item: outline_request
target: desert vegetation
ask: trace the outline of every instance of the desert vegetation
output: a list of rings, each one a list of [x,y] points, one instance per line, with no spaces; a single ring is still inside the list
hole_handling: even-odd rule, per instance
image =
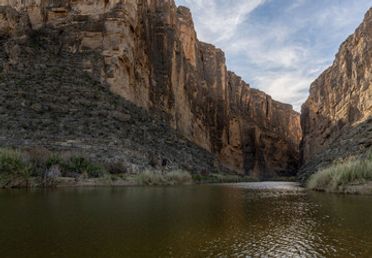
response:
[[[370,188],[370,182],[372,182],[372,151],[369,154],[363,157],[352,157],[342,161],[336,162],[330,166],[326,168],[319,171],[310,177],[307,184],[308,188],[314,190],[318,191],[335,192],[356,192],[354,193],[369,191],[365,188]]]
[[[258,179],[246,176],[230,174],[224,174],[217,171],[198,173],[191,173],[184,169],[168,169],[151,166],[151,161],[149,161],[149,167],[143,171],[130,172],[126,164],[117,161],[108,163],[96,162],[80,154],[66,153],[57,153],[41,148],[20,151],[14,149],[0,148],[0,188],[52,187],[61,186],[77,186],[134,185],[157,186],[197,184],[214,183],[232,183],[258,181]]]
[[[93,161],[81,154],[63,153],[57,153],[41,148],[20,151],[14,149],[0,148],[0,188],[52,187],[59,186],[71,186],[76,185],[80,186],[111,185],[144,185],[148,186],[171,185],[182,185],[194,183],[230,183],[246,181],[252,181],[251,178],[235,175],[228,175],[215,172],[211,173],[207,172],[203,173],[191,173],[183,169],[172,169],[158,168],[151,166],[143,171],[130,172],[126,164],[119,162],[102,163]]]
[[[179,185],[190,184],[193,182],[191,174],[188,172],[183,170],[163,171],[147,170],[137,175],[137,181],[139,185]]]
[[[19,151],[2,149],[0,151],[0,187],[8,187],[21,186],[25,187],[29,185],[29,179],[32,172],[32,168],[29,162],[26,162]]]
[[[22,152],[18,150],[8,149],[0,149],[0,188],[14,188],[38,186],[52,186],[57,184],[57,179],[65,177],[73,178],[77,180],[84,178],[95,178],[104,177],[107,173],[106,168],[102,165],[94,162],[80,155],[67,155],[63,156],[43,149],[35,149]]]

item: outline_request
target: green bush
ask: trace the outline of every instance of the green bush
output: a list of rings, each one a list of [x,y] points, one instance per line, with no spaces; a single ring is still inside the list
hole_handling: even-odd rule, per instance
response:
[[[106,173],[106,172],[103,166],[96,164],[93,163],[87,159],[83,157],[79,156],[74,156],[70,158],[66,164],[64,164],[63,168],[69,172],[71,172],[79,174],[83,174],[87,173],[88,177],[94,178],[103,177]]]
[[[32,167],[22,158],[22,154],[19,151],[7,149],[0,149],[0,183],[1,187],[18,187],[28,185],[29,181],[29,176],[30,178]]]
[[[368,181],[372,181],[372,155],[368,154],[367,158],[361,159],[350,159],[346,161],[336,163],[329,167],[321,170],[311,176],[307,184],[308,188],[313,190],[328,191],[342,191],[345,186],[353,184],[362,184]]]
[[[104,166],[93,162],[86,158],[81,156],[72,156],[69,158],[63,158],[58,154],[54,153],[42,148],[33,149],[23,152],[15,150],[5,149],[0,149],[0,188],[25,187],[41,185],[44,185],[51,180],[51,168],[54,172],[59,171],[53,175],[59,177],[62,171],[62,176],[75,177],[84,176],[90,178],[95,178],[104,177],[107,173]],[[124,171],[122,166],[120,172]]]
[[[203,181],[203,177],[199,174],[194,174],[192,175],[192,179],[194,182],[198,182],[199,183]]]
[[[46,166],[46,168],[50,169],[52,167],[57,165],[59,166],[63,166],[64,162],[64,161],[61,157],[60,155],[56,154],[51,154],[47,159],[45,164]]]
[[[104,177],[106,173],[105,169],[102,165],[96,164],[90,164],[87,168],[86,172],[90,178],[95,178]]]

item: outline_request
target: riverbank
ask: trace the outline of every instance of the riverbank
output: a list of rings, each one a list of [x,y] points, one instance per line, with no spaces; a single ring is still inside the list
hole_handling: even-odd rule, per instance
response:
[[[9,186],[0,185],[2,186],[0,188],[51,188],[76,187],[103,187],[148,186],[174,186],[189,185],[208,184],[231,183],[260,182],[259,180],[252,178],[240,176],[222,175],[214,175],[206,176],[201,179],[198,176],[192,175],[188,172],[164,172],[158,171],[146,172],[135,175],[115,175],[117,176],[108,175],[99,178],[69,177],[60,177],[54,178],[53,184],[46,185],[42,183],[41,178],[33,177],[29,178],[27,182],[24,182],[21,186],[20,184]],[[174,176],[174,173],[180,173],[178,177]],[[151,176],[143,175],[151,172]],[[284,179],[280,181],[284,181]]]
[[[50,187],[73,187],[96,186],[110,186],[173,185],[216,183],[256,182],[260,180],[255,178],[233,174],[228,174],[216,171],[212,173],[206,171],[202,173],[187,171],[183,169],[162,167],[158,167],[146,168],[136,173],[130,172],[125,164],[119,162],[103,163],[95,162],[88,158],[81,155],[72,154],[64,155],[43,150],[39,150],[30,152],[24,152],[12,149],[0,149],[0,188],[27,188]]]
[[[352,157],[335,163],[328,167],[319,171],[310,177],[307,183],[307,188],[316,191],[335,193],[352,194],[372,194],[372,151],[366,155],[359,157]]]
[[[217,174],[201,177],[198,175],[192,175],[188,172],[168,172],[156,171],[146,172],[134,175],[106,175],[103,177],[95,178],[83,177],[56,177],[48,180],[48,184],[43,183],[43,179],[39,177],[30,177],[26,179],[14,179],[10,181],[0,177],[0,188],[6,189],[29,188],[49,188],[72,187],[99,187],[106,186],[110,187],[131,186],[172,186],[181,185],[204,184],[234,183],[255,182],[261,182],[257,179],[243,176],[231,175],[225,175]],[[151,176],[146,176],[147,173],[151,173]],[[174,176],[174,173],[179,174],[179,176]],[[284,179],[277,182],[285,182]]]

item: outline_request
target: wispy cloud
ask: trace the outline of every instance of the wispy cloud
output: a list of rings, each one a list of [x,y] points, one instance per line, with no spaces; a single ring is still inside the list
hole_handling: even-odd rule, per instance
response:
[[[299,107],[305,100],[305,95],[307,91],[307,87],[311,84],[312,78],[301,73],[296,74],[286,72],[288,73],[274,74],[267,74],[255,77],[255,82],[260,85],[262,85],[262,90],[268,92],[277,99],[279,99],[286,103],[290,103],[296,107]]]
[[[252,11],[265,2],[265,0],[235,1],[237,0],[213,0],[209,1],[201,0],[184,0],[179,2],[187,6],[192,8],[194,15],[194,19],[197,26],[198,35],[201,40],[208,41],[212,41],[216,43],[230,40],[237,32],[239,26],[247,17]]]
[[[370,0],[360,0],[356,1],[344,0],[332,0],[328,1],[320,0],[240,0],[176,0],[178,4],[186,5],[192,10],[199,39],[215,44],[226,52],[229,69],[235,71],[254,87],[264,90],[274,98],[280,101],[290,103],[298,110],[307,96],[310,83],[328,66],[332,63],[339,46],[354,30],[362,20],[364,14],[370,6]]]

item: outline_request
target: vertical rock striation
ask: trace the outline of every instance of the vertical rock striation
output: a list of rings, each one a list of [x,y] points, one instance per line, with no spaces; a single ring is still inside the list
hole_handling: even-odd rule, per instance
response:
[[[290,105],[279,103],[263,92],[253,89],[236,75],[226,69],[224,53],[218,47],[198,41],[190,11],[184,7],[177,7],[173,0],[119,0],[111,1],[89,0],[0,0],[2,7],[0,13],[0,33],[11,38],[31,37],[34,33],[45,33],[53,37],[60,47],[56,51],[65,51],[83,55],[82,63],[85,70],[93,74],[110,86],[111,91],[137,105],[164,117],[169,125],[189,140],[218,156],[220,161],[227,167],[244,174],[265,177],[295,174],[299,158],[299,145],[301,134],[299,114],[294,111]],[[9,59],[4,68],[17,64],[17,51],[9,47]]]
[[[363,23],[358,27],[354,34],[349,37],[341,46],[334,62],[311,86],[310,91],[310,96],[302,108],[301,122],[303,131],[302,152],[304,166],[302,170],[308,174],[316,171],[318,167],[326,165],[333,160],[364,152],[372,146],[372,9],[370,9],[365,16]]]

